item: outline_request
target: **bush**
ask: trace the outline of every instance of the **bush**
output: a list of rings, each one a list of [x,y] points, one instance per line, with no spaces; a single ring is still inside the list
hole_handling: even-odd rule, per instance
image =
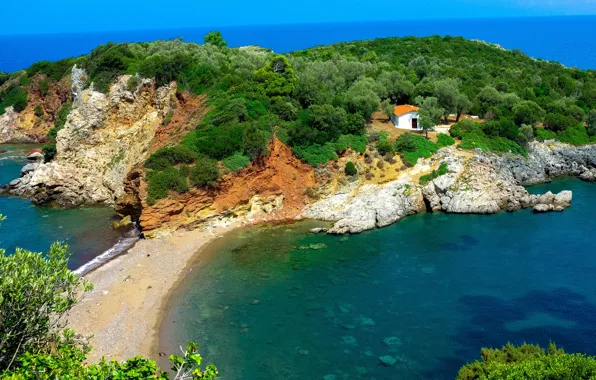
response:
[[[411,166],[414,166],[417,162],[419,158],[427,158],[436,153],[439,147],[436,144],[422,136],[415,135],[410,133],[406,133],[398,137],[395,146],[397,151],[400,152],[406,163]]]
[[[137,89],[137,88],[141,81],[140,78],[135,75],[134,75],[130,77],[127,82],[127,90],[134,93]]]
[[[334,144],[328,143],[324,145],[315,144],[306,146],[298,146],[293,148],[294,152],[298,158],[314,167],[318,166],[320,164],[324,164],[331,160],[337,160],[338,158],[337,153],[336,155]]]
[[[557,138],[557,134],[551,131],[540,127],[536,127],[534,130],[535,138],[539,141],[552,140]]]
[[[260,129],[257,125],[253,124],[245,129],[243,139],[244,153],[248,156],[253,160],[258,159],[256,158],[267,156],[269,152],[268,151],[268,146],[271,135],[267,131]]]
[[[241,153],[238,153],[226,158],[222,161],[223,165],[232,172],[236,172],[246,167],[250,164],[250,158],[246,156]]]
[[[481,353],[481,360],[463,366],[458,373],[457,380],[468,380],[485,379],[489,380],[510,379],[549,379],[556,380],[579,379],[587,379],[596,377],[596,358],[578,354],[567,354],[552,342],[546,351],[537,345],[524,344],[518,347],[509,343],[501,349],[492,349],[482,348]]]
[[[204,157],[200,157],[197,161],[195,166],[191,170],[190,177],[190,181],[192,185],[198,187],[207,187],[216,188],[218,185],[217,181],[220,177],[220,171],[216,160],[211,159]]]
[[[34,351],[42,349],[55,343],[59,329],[64,327],[60,321],[76,303],[81,293],[91,290],[91,285],[69,270],[67,265],[70,254],[66,245],[55,243],[45,255],[46,256],[17,248],[14,254],[9,255],[0,249],[0,326],[0,373],[9,368],[14,358],[29,350]]]
[[[468,133],[462,140],[459,146],[460,148],[470,150],[478,148],[486,152],[490,151],[503,153],[510,152],[526,156],[527,152],[515,142],[502,137],[491,137],[487,136],[481,132]]]
[[[353,176],[357,174],[358,172],[358,171],[355,165],[352,161],[348,161],[346,164],[345,169],[345,174],[349,176]]]
[[[353,135],[349,134],[347,135],[341,135],[334,144],[336,153],[341,153],[345,152],[349,148],[355,151],[362,154],[366,152],[367,140],[365,136],[359,135]]]
[[[481,128],[481,124],[470,120],[463,120],[453,125],[450,129],[450,135],[455,138],[462,139],[466,134],[479,131]]]
[[[148,173],[148,199],[153,201],[167,197],[170,190],[174,190],[180,193],[187,192],[189,188],[187,180],[178,169],[171,166],[162,171],[155,171]]]
[[[393,153],[394,149],[392,143],[387,139],[380,139],[376,142],[375,147],[380,154],[384,155],[388,153]]]
[[[557,134],[557,139],[561,142],[577,146],[589,144],[593,142],[587,132],[585,126],[581,125],[577,125],[568,128],[562,131]]]
[[[44,111],[42,107],[39,104],[35,106],[34,111],[34,115],[38,117],[42,117],[44,115]]]
[[[4,114],[7,107],[13,106],[14,112],[19,112],[23,111],[26,107],[28,102],[28,93],[15,83],[11,83],[6,89],[0,91],[0,115]]]
[[[44,144],[42,148],[42,151],[44,155],[44,158],[45,162],[50,162],[48,161],[54,160],[53,159],[57,153],[56,147],[56,143],[54,142],[49,142],[51,143]]]
[[[58,111],[56,115],[56,119],[54,125],[48,132],[47,137],[50,142],[51,143],[47,145],[53,144],[53,151],[54,155],[51,155],[52,159],[54,157],[55,153],[55,140],[59,131],[63,128],[67,120],[67,118],[72,108],[72,102],[67,102],[62,105]],[[48,156],[46,155],[46,161],[50,161],[47,158]],[[51,152],[51,150],[48,151]]]
[[[163,170],[167,168],[181,163],[188,164],[194,163],[198,156],[195,152],[184,146],[174,146],[170,147],[162,148],[157,151],[148,158],[145,163],[145,167],[154,170]]]
[[[174,111],[173,110],[169,110],[164,117],[161,125],[165,127],[169,125],[174,115]]]
[[[549,130],[556,132],[563,131],[570,127],[575,126],[573,125],[579,124],[575,118],[560,114],[550,113],[546,115],[544,122],[544,127]]]
[[[444,162],[440,164],[439,168],[426,175],[421,176],[420,180],[419,181],[420,185],[425,185],[429,182],[439,177],[448,173],[448,164]]]
[[[450,136],[446,134],[440,132],[437,136],[437,144],[439,148],[447,147],[455,144],[455,140]]]

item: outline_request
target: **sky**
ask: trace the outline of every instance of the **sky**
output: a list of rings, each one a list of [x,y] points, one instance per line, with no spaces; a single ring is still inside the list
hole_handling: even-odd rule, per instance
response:
[[[227,0],[223,1],[187,0],[29,0],[25,11],[20,1],[8,1],[2,5],[3,14],[7,15],[0,24],[0,34],[25,34],[125,30],[168,29],[186,27],[204,27],[331,22],[371,21],[410,19],[482,18],[580,15],[596,15],[596,0],[371,0],[286,0],[282,1],[266,0]]]

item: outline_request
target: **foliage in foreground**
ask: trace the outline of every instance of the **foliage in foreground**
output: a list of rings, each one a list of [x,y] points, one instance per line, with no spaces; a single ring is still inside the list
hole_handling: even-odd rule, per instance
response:
[[[86,363],[86,356],[91,350],[86,341],[70,330],[65,329],[63,318],[85,292],[91,290],[91,284],[81,279],[67,268],[69,254],[67,246],[55,242],[45,255],[20,249],[10,256],[4,250],[0,251],[0,379],[14,380],[97,379],[107,380],[142,379],[168,379],[169,375],[159,369],[155,362],[138,356],[123,362],[102,360],[98,363]],[[202,359],[194,343],[190,343],[181,356],[170,355],[174,380],[191,379],[213,380],[217,377],[217,368],[211,364],[202,369]],[[4,219],[0,214],[0,221]]]
[[[537,345],[524,344],[517,347],[509,343],[501,349],[494,349],[482,348],[481,353],[481,359],[472,363],[467,364],[460,369],[456,380],[468,380],[535,379],[564,380],[573,379],[596,379],[596,358],[579,354],[567,354],[553,343],[545,350]]]

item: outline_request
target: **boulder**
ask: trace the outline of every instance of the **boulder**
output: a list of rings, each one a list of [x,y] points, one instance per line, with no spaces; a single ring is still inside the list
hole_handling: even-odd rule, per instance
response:
[[[44,156],[42,153],[38,152],[33,152],[27,156],[27,159],[31,161],[38,161],[43,160]]]
[[[23,177],[29,173],[33,172],[34,171],[38,168],[39,164],[37,163],[29,163],[22,168],[20,172],[20,176]]]
[[[536,213],[544,213],[549,212],[554,210],[554,206],[551,204],[538,204],[533,207],[533,211]]]

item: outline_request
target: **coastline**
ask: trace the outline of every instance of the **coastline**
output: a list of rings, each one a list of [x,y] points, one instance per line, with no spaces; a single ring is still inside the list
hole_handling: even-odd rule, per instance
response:
[[[169,297],[190,270],[192,265],[205,247],[215,240],[247,224],[239,221],[223,222],[192,231],[180,231],[163,238],[139,241],[125,253],[86,274],[84,278],[94,284],[94,289],[85,295],[69,314],[67,326],[83,336],[91,336],[90,343],[93,348],[87,358],[91,362],[100,360],[103,356],[107,359],[123,360],[138,355],[145,356],[157,360],[159,327]]]

